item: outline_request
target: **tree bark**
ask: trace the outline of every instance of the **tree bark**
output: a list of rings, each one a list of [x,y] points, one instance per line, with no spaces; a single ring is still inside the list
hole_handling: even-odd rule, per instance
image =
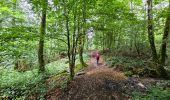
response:
[[[77,2],[76,0],[72,1],[76,4],[75,5],[72,12],[73,16],[73,34],[70,34],[70,30],[71,24],[69,24],[70,20],[71,16],[70,18],[71,15],[69,16],[70,9],[68,7],[66,3],[68,3],[64,0],[63,0],[64,8],[64,14],[66,23],[65,23],[67,34],[67,50],[68,48],[67,52],[69,53],[67,53],[69,60],[69,67],[70,75],[70,79],[73,80],[75,73],[74,71],[75,65],[76,58],[75,60],[76,54],[77,42],[76,38],[77,40],[76,36],[77,24],[76,25],[77,19]]]
[[[83,28],[82,26],[83,30],[83,34],[80,34],[79,48],[79,58],[80,62],[83,67],[86,67],[87,65],[84,61],[83,57],[84,47],[85,42],[86,28],[86,1],[84,0],[82,0],[83,2],[82,8],[83,12],[82,10],[83,14]],[[80,24],[80,23],[78,20],[78,28]],[[78,30],[80,33],[80,28]]]
[[[46,16],[47,2],[48,4],[47,0],[44,1],[46,2],[43,2],[42,15],[41,21],[40,34],[39,44],[38,55],[39,68],[39,72],[44,72],[45,70],[44,55],[43,57],[44,47],[44,38],[46,26]]]
[[[167,14],[167,18],[165,24],[164,32],[162,40],[161,51],[161,57],[160,61],[162,66],[166,65],[165,64],[166,56],[166,51],[168,39],[168,35],[170,34],[170,0],[169,2],[169,6]]]
[[[79,42],[78,40],[79,49],[78,50],[80,63],[82,66],[82,67],[86,67],[88,65],[84,62],[83,57],[84,45],[83,41],[84,37],[82,33],[81,31],[80,33],[80,28],[81,30],[80,25],[80,21],[78,19],[78,31],[79,37],[78,35],[79,40],[78,38]]]
[[[149,0],[147,1],[148,5],[148,37],[149,41],[152,54],[152,58],[154,62],[158,63],[158,58],[155,45],[154,38],[153,26],[153,22],[152,9],[152,0]]]
[[[76,58],[75,60],[76,54],[76,49],[77,45],[76,40],[76,31],[77,27],[76,23],[77,15],[76,16],[77,12],[77,7],[76,9],[77,5],[77,4],[75,0],[74,3],[75,1],[76,5],[73,9],[73,14],[74,20],[73,18],[74,22],[73,29],[72,41],[72,45],[71,49],[72,47],[71,52],[71,64],[70,68],[71,76],[70,77],[72,81],[73,79],[75,74],[74,70],[75,66],[75,62]]]
[[[72,61],[71,53],[71,49],[70,36],[69,23],[69,13],[66,2],[67,1],[63,0],[64,6],[64,14],[66,23],[65,23],[67,34],[67,54],[69,61],[69,65],[70,77],[71,81],[72,80],[74,76],[74,71]]]

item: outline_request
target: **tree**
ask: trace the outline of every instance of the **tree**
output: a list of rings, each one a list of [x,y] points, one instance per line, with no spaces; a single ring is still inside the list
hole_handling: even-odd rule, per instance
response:
[[[41,72],[45,71],[45,66],[43,53],[44,51],[44,41],[46,26],[46,14],[47,8],[48,0],[43,0],[41,1],[42,5],[42,15],[41,22],[40,33],[39,38],[40,36],[39,41],[38,56],[39,67],[39,71]]]
[[[170,0],[169,2],[169,8],[167,10],[167,16],[165,24],[163,38],[162,37],[161,51],[161,57],[160,62],[163,67],[165,65],[166,55],[167,47],[168,37],[170,33]]]
[[[83,54],[85,41],[86,29],[86,17],[87,3],[86,2],[88,1],[82,0],[81,0],[82,4],[82,20],[83,24],[81,26],[80,22],[80,18],[79,16],[78,23],[78,34],[80,34],[79,38],[78,36],[79,40],[79,56],[80,62],[83,67],[86,67],[88,65],[84,62],[83,58]],[[82,32],[80,32],[80,31],[82,27]]]
[[[64,15],[65,19],[65,24],[67,35],[66,34],[67,38],[67,53],[69,61],[69,65],[70,77],[71,81],[74,77],[74,73],[75,74],[74,70],[75,66],[76,49],[77,45],[76,40],[77,42],[76,38],[77,40],[76,36],[77,37],[76,33],[77,27],[76,25],[77,21],[77,1],[73,0],[73,2],[67,2],[67,0],[62,0],[63,2]],[[71,19],[73,15],[73,21],[72,19],[73,26],[71,26]],[[73,29],[72,34],[71,33],[71,29]],[[74,7],[71,9],[69,8]]]
[[[152,7],[152,0],[147,0],[148,7],[147,12],[148,10],[148,37],[149,41],[152,54],[152,57],[153,61],[158,63],[158,58],[155,45],[154,38],[153,24],[153,20]]]

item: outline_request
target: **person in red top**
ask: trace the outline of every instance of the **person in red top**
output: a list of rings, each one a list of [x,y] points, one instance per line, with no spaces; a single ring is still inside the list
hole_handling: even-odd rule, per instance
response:
[[[100,55],[97,51],[96,56],[97,66],[99,63]]]

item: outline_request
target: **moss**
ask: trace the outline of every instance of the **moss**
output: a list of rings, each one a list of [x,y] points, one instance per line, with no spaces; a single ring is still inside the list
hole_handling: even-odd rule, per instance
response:
[[[76,64],[76,65],[74,69],[74,72],[75,74],[79,72],[84,70],[88,65],[85,63],[81,64],[83,63],[80,63]],[[70,80],[73,80],[73,77],[70,77]]]
[[[75,66],[75,70],[74,68],[75,73],[76,73],[84,69],[85,68],[82,64],[78,64]]]

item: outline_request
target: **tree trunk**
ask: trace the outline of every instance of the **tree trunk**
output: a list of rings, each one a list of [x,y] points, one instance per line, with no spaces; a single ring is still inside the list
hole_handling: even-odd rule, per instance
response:
[[[74,73],[73,66],[71,58],[72,58],[71,55],[71,50],[70,37],[69,23],[69,12],[67,7],[66,2],[67,1],[63,0],[64,6],[64,14],[66,23],[64,24],[66,24],[67,36],[67,53],[69,61],[69,65],[70,77],[71,81],[72,80],[74,76]]]
[[[113,34],[113,42],[112,45],[113,43],[112,48],[113,49],[115,50],[116,38],[116,33],[114,29]]]
[[[80,62],[83,67],[86,67],[87,65],[84,61],[83,56],[84,46],[85,42],[86,28],[86,2],[87,1],[83,0],[83,7],[82,5],[83,11],[83,28],[82,26],[83,30],[83,34],[81,34],[79,44],[80,42],[79,47],[79,58]],[[79,21],[78,24],[78,28],[80,24],[80,23]],[[80,28],[77,30],[80,31]]]
[[[139,57],[140,55],[140,51],[136,42],[137,42],[136,39],[134,43],[136,51],[138,55]]]
[[[78,20],[78,34],[80,34],[78,38],[79,38],[79,42],[78,40],[79,44],[79,51],[78,49],[80,63],[82,66],[82,67],[86,67],[88,65],[84,62],[83,57],[84,45],[83,41],[84,42],[83,38],[84,40],[85,38],[81,32],[80,31],[80,25],[79,27],[80,23],[79,25],[80,22]]]
[[[76,31],[77,27],[76,22],[77,15],[77,11],[76,6],[77,8],[77,3],[74,1],[76,4],[76,5],[73,10],[74,23],[73,28],[72,42],[72,46],[71,49],[72,47],[71,52],[71,63],[70,70],[71,74],[70,77],[72,81],[73,79],[75,74],[74,70],[75,66],[75,62],[76,58],[75,60],[76,54],[76,49],[77,45],[76,40],[77,39],[76,36]]]
[[[168,36],[170,33],[170,3],[169,1],[169,6],[167,14],[167,18],[165,24],[164,32],[162,40],[161,51],[161,60],[160,61],[162,66],[166,65],[165,64],[166,56],[166,49],[168,40]]]
[[[102,33],[103,36],[102,41],[103,39],[102,44],[103,48],[102,46],[104,52],[105,47],[104,42],[104,37],[105,39],[104,34],[104,30]]]
[[[108,33],[106,35],[106,43],[107,49],[111,50],[111,48],[113,40],[113,32],[112,31],[108,31]]]
[[[148,5],[148,37],[149,41],[152,54],[152,58],[154,62],[158,63],[158,59],[155,45],[154,38],[153,26],[153,22],[152,9],[152,0],[149,0],[147,1]]]
[[[75,6],[74,6],[72,14],[73,14],[73,34],[70,34],[70,28],[71,24],[69,24],[70,20],[69,20],[71,17],[69,15],[70,10],[67,5],[66,3],[68,3],[64,0],[63,0],[64,8],[64,14],[66,22],[65,25],[66,23],[67,38],[67,50],[68,48],[67,52],[69,60],[69,67],[70,75],[70,79],[73,80],[75,74],[74,70],[75,66],[75,62],[76,58],[75,60],[76,54],[77,42],[76,38],[77,40],[76,36],[77,24],[76,25],[77,19],[77,2],[76,0],[72,1],[75,3]]]
[[[44,72],[45,70],[44,55],[43,57],[44,47],[44,38],[46,26],[46,14],[47,4],[47,0],[44,1],[46,2],[43,2],[42,15],[41,21],[40,34],[39,47],[38,52],[38,56],[39,68],[39,72]]]

